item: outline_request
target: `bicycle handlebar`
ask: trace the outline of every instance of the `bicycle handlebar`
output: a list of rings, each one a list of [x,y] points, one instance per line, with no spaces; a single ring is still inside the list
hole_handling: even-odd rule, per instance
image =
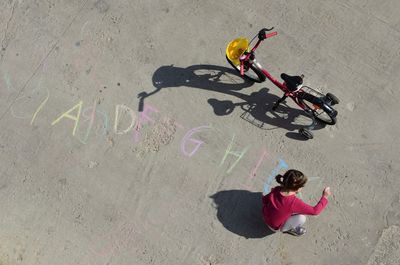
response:
[[[277,35],[277,32],[273,32],[268,34],[267,35],[266,33],[265,38],[269,38]]]
[[[250,52],[246,52],[239,58],[240,62],[240,75],[243,76],[245,71],[244,66],[244,62],[251,58],[252,61],[254,58],[254,52],[263,40],[277,35],[277,31],[266,34],[267,31],[270,31],[274,29],[274,27],[271,28],[264,28],[259,31],[258,36],[259,39],[256,45],[252,48]],[[257,35],[256,35],[250,43],[252,42]]]
[[[258,36],[259,40],[265,40],[267,38],[272,37],[278,34],[276,33],[278,32],[274,32],[267,34],[265,33],[268,31],[270,31],[274,29],[274,27],[270,28],[264,28],[259,31]]]

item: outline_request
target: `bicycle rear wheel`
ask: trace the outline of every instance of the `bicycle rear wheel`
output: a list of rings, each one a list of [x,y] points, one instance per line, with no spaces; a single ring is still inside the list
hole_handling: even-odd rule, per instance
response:
[[[265,75],[258,69],[252,65],[245,67],[244,76],[245,78],[254,82],[260,83],[265,81],[266,79]],[[230,65],[240,74],[240,65],[235,65],[226,55],[226,58]]]
[[[300,94],[299,95],[299,99],[312,114],[317,120],[321,122],[329,125],[333,125],[336,124],[336,118],[337,112],[331,108],[324,105],[323,101],[321,100],[317,97],[313,95],[304,92]]]

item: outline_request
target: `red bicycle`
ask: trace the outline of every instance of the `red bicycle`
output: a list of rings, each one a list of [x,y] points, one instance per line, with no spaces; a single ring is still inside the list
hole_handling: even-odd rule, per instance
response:
[[[266,70],[260,64],[255,57],[255,51],[260,45],[262,41],[277,35],[277,32],[266,33],[274,28],[262,28],[250,42],[245,38],[238,38],[230,42],[226,49],[226,58],[233,68],[239,72],[241,76],[258,83],[264,82],[267,78],[285,93],[274,105],[272,109],[274,112],[282,102],[289,97],[302,109],[313,118],[313,125],[315,119],[325,124],[332,125],[336,124],[336,117],[338,113],[332,106],[339,103],[339,99],[331,93],[324,95],[320,92],[307,86],[302,85],[304,76],[305,75],[293,76],[283,73],[282,72],[281,77],[284,82],[282,83],[276,79]],[[298,131],[308,139],[312,139],[313,136],[310,130],[306,128],[302,128]],[[254,46],[250,49],[250,45],[258,36],[258,40]]]

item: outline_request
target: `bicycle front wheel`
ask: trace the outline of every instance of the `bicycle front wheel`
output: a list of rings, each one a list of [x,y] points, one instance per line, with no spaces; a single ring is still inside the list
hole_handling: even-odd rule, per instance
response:
[[[304,92],[299,95],[299,99],[312,114],[317,120],[321,122],[329,125],[333,125],[336,124],[336,117],[337,113],[335,110],[331,109],[331,110],[327,108],[321,100],[313,95]]]
[[[266,79],[265,75],[257,68],[252,65],[248,66],[250,67],[245,67],[244,77],[249,80],[259,83],[264,82]],[[228,61],[233,68],[240,74],[240,65],[236,65],[226,56],[227,61]]]

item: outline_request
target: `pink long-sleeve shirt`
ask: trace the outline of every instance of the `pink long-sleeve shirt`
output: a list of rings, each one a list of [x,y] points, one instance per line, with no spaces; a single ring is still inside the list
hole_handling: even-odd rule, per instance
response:
[[[326,197],[322,196],[318,203],[313,207],[305,203],[294,195],[285,196],[280,193],[282,188],[278,186],[272,189],[270,193],[262,197],[263,207],[263,217],[266,224],[273,229],[278,230],[281,228],[291,215],[295,214],[314,215],[318,215],[326,206],[328,202]]]

